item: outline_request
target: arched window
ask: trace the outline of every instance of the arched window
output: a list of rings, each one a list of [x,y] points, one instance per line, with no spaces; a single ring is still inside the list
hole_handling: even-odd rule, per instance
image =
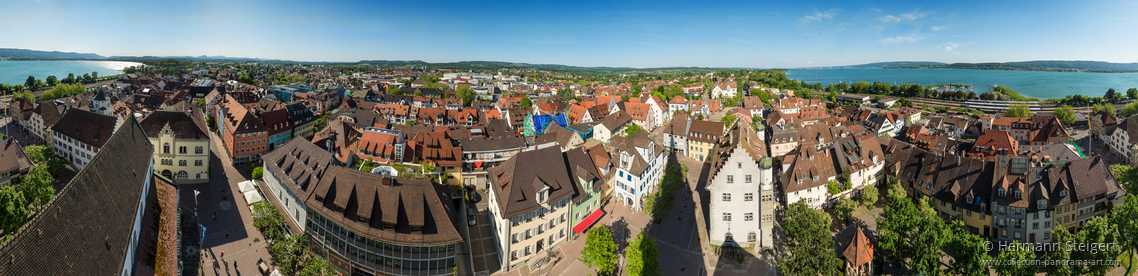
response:
[[[185,171],[180,171],[177,175],[177,179],[187,179],[188,177],[188,173]]]
[[[199,146],[198,146],[196,147],[195,148],[195,154],[202,154],[203,152],[203,147]]]
[[[169,143],[165,143],[163,147],[163,153],[165,154],[169,154],[170,152],[170,147]]]
[[[730,233],[726,233],[725,238],[726,241],[733,241],[733,235]]]
[[[201,173],[197,173],[196,175],[196,179],[201,179]]]
[[[751,242],[756,242],[757,238],[757,236],[755,232],[750,232],[748,235],[748,241]]]

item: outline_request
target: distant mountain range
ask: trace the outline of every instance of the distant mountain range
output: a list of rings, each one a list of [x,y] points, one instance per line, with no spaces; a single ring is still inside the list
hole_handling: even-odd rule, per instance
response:
[[[819,67],[797,68],[795,69],[836,69],[859,68],[880,68],[889,67],[912,66],[918,66],[941,65],[948,64],[946,63],[939,62],[919,61],[895,61],[891,62],[880,62],[855,65],[837,66]]]
[[[120,56],[106,57],[96,54],[4,48],[0,48],[0,60],[108,60],[144,62],[149,60],[174,59],[221,61],[238,61],[313,64],[347,65],[402,66],[426,66],[430,68],[467,69],[488,69],[519,68],[545,70],[611,72],[680,71],[732,70],[743,69],[758,69],[739,67],[724,68],[702,67],[671,67],[649,68],[617,67],[586,67],[555,64],[535,64],[497,61],[468,61],[433,63],[417,60],[362,60],[358,62],[303,62],[275,59],[246,58],[219,56]],[[856,65],[800,68],[794,69],[882,68],[931,69],[1014,70],[1031,71],[1095,72],[1109,73],[1124,72],[1138,72],[1138,63],[1113,63],[1098,61],[1064,61],[1044,60],[1036,61],[994,63],[948,63],[925,61],[899,61],[871,63]]]
[[[42,51],[22,49],[4,48],[0,48],[0,59],[13,59],[17,60],[24,59],[30,60],[49,59],[105,59],[105,57],[96,54],[90,53],[58,52],[60,51]]]
[[[902,68],[925,69],[960,69],[983,70],[1000,70],[1033,71],[1076,72],[1113,73],[1117,73],[1138,72],[1138,63],[1114,63],[1098,61],[1067,61],[1045,60],[1043,61],[1009,62],[999,63],[960,63],[944,64],[922,65],[907,65],[885,66],[882,68]]]

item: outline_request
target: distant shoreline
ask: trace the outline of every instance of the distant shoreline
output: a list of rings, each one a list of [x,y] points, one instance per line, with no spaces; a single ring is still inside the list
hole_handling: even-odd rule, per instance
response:
[[[1086,70],[1082,69],[1041,68],[974,68],[962,67],[940,66],[893,66],[891,67],[879,67],[882,69],[947,69],[970,70],[980,70],[1003,71],[1024,71],[1047,72],[1087,73],[1138,73],[1138,70],[1118,70],[1096,69],[1090,69]]]

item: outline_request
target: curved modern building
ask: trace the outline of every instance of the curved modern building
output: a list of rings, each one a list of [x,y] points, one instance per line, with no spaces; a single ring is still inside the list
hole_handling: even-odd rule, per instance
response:
[[[332,154],[303,139],[296,139],[263,156],[265,168],[264,181],[273,194],[269,200],[288,215],[294,226],[309,237],[309,250],[333,263],[342,273],[350,275],[453,275],[458,244],[464,241],[455,226],[456,209],[451,202],[446,186],[437,184],[426,178],[387,177],[331,164]]]

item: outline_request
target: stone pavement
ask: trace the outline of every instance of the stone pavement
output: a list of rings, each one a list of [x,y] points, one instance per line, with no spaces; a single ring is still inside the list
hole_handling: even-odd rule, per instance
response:
[[[257,260],[263,260],[269,264],[273,263],[269,254],[266,241],[259,231],[254,227],[250,209],[239,192],[237,183],[250,179],[243,165],[234,166],[221,160],[228,160],[224,152],[219,149],[220,145],[216,136],[211,134],[213,140],[211,162],[213,172],[208,183],[181,185],[181,204],[197,212],[206,231],[202,248],[202,272],[206,275],[261,275],[256,266]],[[228,265],[222,262],[222,252]],[[195,198],[195,191],[199,193]],[[212,219],[216,212],[216,219]]]

